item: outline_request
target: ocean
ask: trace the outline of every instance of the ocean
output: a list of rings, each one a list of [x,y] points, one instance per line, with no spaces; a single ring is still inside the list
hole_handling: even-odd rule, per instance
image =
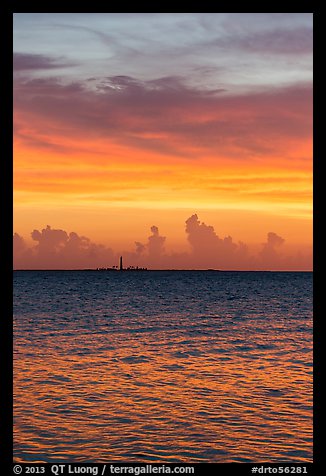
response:
[[[312,273],[286,272],[149,271],[125,272],[87,271],[14,271],[14,456],[16,462],[106,462],[187,463],[210,462],[220,463],[241,462],[312,462]]]

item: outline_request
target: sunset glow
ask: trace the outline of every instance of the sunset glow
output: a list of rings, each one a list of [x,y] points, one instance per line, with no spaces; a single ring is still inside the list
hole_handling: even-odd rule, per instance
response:
[[[314,465],[313,330],[313,142],[312,13],[14,13],[14,150],[13,319],[8,337],[12,339],[13,363],[8,376],[13,375],[13,471],[34,470],[102,474],[122,469],[136,475],[158,472],[194,474],[210,465],[226,475],[251,467],[252,473],[273,469],[311,474]]]
[[[231,235],[234,243],[245,242],[251,254],[260,253],[268,233],[273,232],[284,240],[280,269],[311,269],[312,223],[312,88],[311,83],[312,39],[312,14],[16,14],[14,42],[14,106],[15,122],[14,159],[14,230],[28,246],[36,246],[30,232],[44,229],[47,225],[83,236],[112,250],[112,265],[120,253],[135,253],[135,241],[145,242],[154,224],[166,238],[160,259],[153,260],[145,253],[142,261],[150,266],[171,267],[171,260],[162,257],[174,253],[189,253],[191,245],[185,231],[185,220],[195,214],[222,238]],[[189,267],[206,267],[206,260],[188,258]],[[16,253],[16,267],[28,266],[22,256]],[[262,261],[252,267],[269,269],[270,263]],[[187,268],[187,259],[180,259],[178,267]],[[235,265],[232,260],[223,264],[226,269]],[[249,262],[239,265],[247,270]],[[82,260],[75,267],[86,266]]]

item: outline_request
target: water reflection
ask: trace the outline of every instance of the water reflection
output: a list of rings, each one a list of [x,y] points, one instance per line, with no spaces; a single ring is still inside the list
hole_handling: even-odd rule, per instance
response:
[[[14,432],[16,461],[80,462],[134,461],[167,462],[237,462],[250,461],[299,462],[312,460],[312,426],[311,275],[306,273],[233,273],[228,274],[182,273],[148,273],[142,278],[109,276],[92,273],[15,273],[15,425]],[[48,286],[42,289],[45,274]],[[228,299],[231,292],[235,299]]]

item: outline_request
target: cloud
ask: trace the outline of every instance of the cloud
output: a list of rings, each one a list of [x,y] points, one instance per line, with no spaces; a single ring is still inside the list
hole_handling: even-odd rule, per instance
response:
[[[201,253],[203,246],[211,249],[220,247],[223,241],[216,234],[212,226],[207,226],[203,221],[201,224],[196,213],[186,220],[186,232],[188,235],[188,239],[193,249],[194,253]]]
[[[283,258],[279,253],[279,248],[284,244],[285,240],[280,236],[273,232],[269,232],[267,235],[267,242],[263,244],[263,248],[260,253],[259,257],[262,263],[266,266],[266,265],[273,269],[279,265]]]
[[[13,53],[13,68],[14,72],[29,72],[37,70],[47,70],[51,69],[71,67],[76,65],[76,63],[69,62],[61,57],[59,58],[55,58],[48,56],[40,54],[18,53]]]
[[[164,246],[166,241],[166,237],[160,235],[159,230],[157,226],[153,225],[150,230],[151,234],[148,238],[145,244],[139,242],[135,242],[135,246],[136,248],[135,252],[123,252],[131,266],[140,266],[145,267],[150,266],[156,268],[165,267],[170,265],[170,257],[166,254]]]
[[[47,269],[66,269],[95,268],[103,266],[112,266],[115,262],[115,257],[111,249],[91,242],[88,238],[81,236],[74,232],[67,233],[66,231],[59,229],[52,229],[49,225],[40,231],[35,229],[31,234],[32,239],[38,243],[33,247],[27,248],[23,238],[15,232],[13,245],[14,247],[14,268]]]
[[[312,28],[305,26],[299,26],[295,28],[277,28],[270,30],[249,32],[235,34],[214,40],[210,43],[213,45],[228,48],[226,49],[235,48],[243,51],[257,53],[264,53],[288,55],[297,55],[312,54],[313,48],[313,32]]]
[[[274,248],[277,247],[281,246],[284,242],[285,240],[281,237],[277,235],[277,234],[273,232],[269,232],[268,234],[268,238],[267,243],[264,245],[266,250],[266,248],[272,249],[276,249]]]
[[[185,77],[188,83],[206,85],[213,89],[252,90],[268,84],[272,85],[292,84],[299,81],[312,80],[312,56],[311,51],[312,13],[296,15],[292,13],[274,14],[241,13],[237,14],[121,14],[82,15],[78,14],[58,15],[35,15],[16,14],[14,25],[15,50],[19,52],[42,53],[57,59],[53,63],[62,63],[66,57],[68,61],[76,61],[78,68],[61,70],[61,76],[79,79],[91,76],[124,75],[150,80],[156,77],[176,75]],[[57,71],[52,68],[39,70],[43,77]]]
[[[166,239],[165,237],[159,235],[159,231],[158,227],[152,225],[151,230],[152,234],[148,239],[148,252],[150,257],[156,258],[161,256],[164,252],[164,243]]]
[[[191,260],[197,264],[201,263],[205,266],[214,268],[219,267],[223,268],[227,267],[231,268],[238,267],[239,263],[243,266],[249,266],[250,262],[246,245],[242,243],[237,244],[233,242],[232,237],[228,236],[221,238],[217,235],[213,227],[204,223],[199,221],[197,214],[194,214],[186,220],[186,232],[188,236],[188,240],[192,249],[192,256]]]
[[[18,233],[14,233],[13,238],[13,244],[14,250],[16,255],[20,255],[26,250],[27,246],[24,239]]]
[[[28,137],[34,137],[35,148],[39,139],[40,147],[44,147],[44,141],[49,137],[50,147],[54,140],[58,151],[62,142],[67,138],[78,147],[85,140],[100,138],[105,148],[105,141],[110,141],[141,150],[150,150],[160,154],[192,158],[210,155],[215,157],[222,155],[242,159],[249,156],[289,154],[289,141],[302,141],[310,138],[312,130],[312,95],[311,86],[307,84],[238,95],[224,94],[222,89],[193,88],[187,85],[182,77],[164,77],[154,80],[144,81],[128,76],[110,76],[92,81],[64,83],[55,78],[32,79],[20,78],[15,81],[15,117],[21,128],[19,138],[28,145]]]
[[[139,256],[145,251],[146,247],[145,245],[139,242],[135,242],[136,250],[136,254]]]
[[[78,269],[104,267],[110,267],[117,264],[119,256],[123,255],[125,266],[134,266],[147,267],[151,269],[205,269],[209,268],[225,270],[308,270],[312,268],[312,255],[299,253],[295,255],[281,254],[280,250],[284,244],[285,240],[275,232],[268,232],[266,242],[262,244],[262,249],[256,253],[250,251],[249,246],[241,241],[234,242],[232,236],[219,237],[213,226],[200,222],[197,214],[193,214],[185,221],[185,231],[190,247],[190,252],[175,253],[166,251],[165,246],[167,241],[166,237],[161,235],[157,226],[153,225],[146,243],[135,242],[135,251],[124,251],[114,252],[109,248],[103,245],[93,243],[89,238],[79,235],[75,232],[67,232],[61,229],[53,229],[49,225],[41,230],[34,230],[31,235],[35,245],[28,247],[23,237],[16,233],[13,237],[14,255],[14,269]]]

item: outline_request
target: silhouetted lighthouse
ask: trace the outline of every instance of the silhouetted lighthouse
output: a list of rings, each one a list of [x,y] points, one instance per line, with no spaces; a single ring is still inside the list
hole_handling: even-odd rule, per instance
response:
[[[123,263],[122,256],[120,256],[120,265],[119,268],[121,272],[123,269]]]

